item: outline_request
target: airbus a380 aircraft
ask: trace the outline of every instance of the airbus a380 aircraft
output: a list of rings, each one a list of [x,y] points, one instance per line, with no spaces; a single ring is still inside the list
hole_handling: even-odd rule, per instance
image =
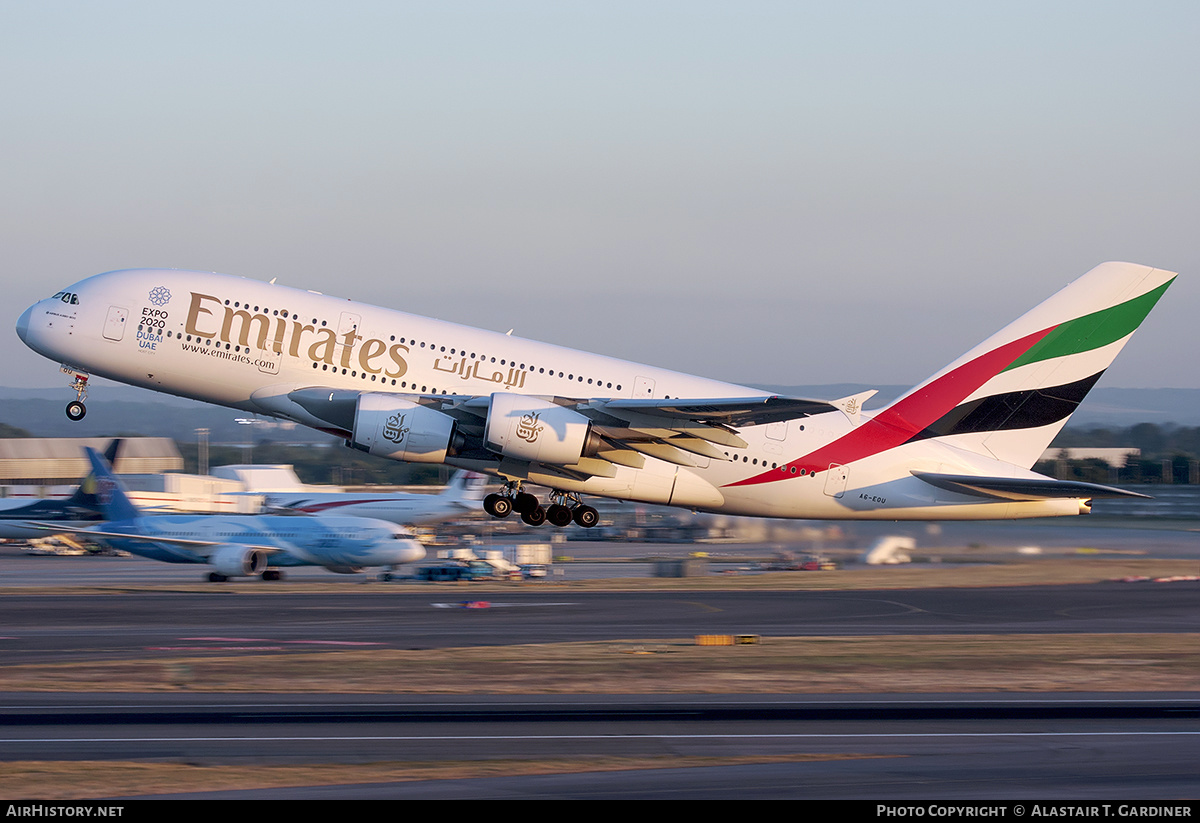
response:
[[[1092,270],[883,409],[864,413],[861,404],[875,392],[829,401],[772,396],[761,391],[285,287],[218,274],[169,270],[123,270],[92,276],[25,310],[16,326],[22,341],[73,374],[80,399],[67,407],[69,417],[80,418],[89,374],[297,422],[343,437],[355,448],[396,460],[449,464],[504,478],[504,493],[485,498],[485,509],[497,517],[516,509],[528,523],[594,525],[597,512],[578,501],[581,494],[753,516],[825,519],[1003,519],[1086,513],[1093,497],[1129,493],[1093,484],[1055,481],[1029,469],[1174,279],[1174,273],[1128,263],[1105,263]],[[548,509],[523,489],[527,481],[552,488]]]

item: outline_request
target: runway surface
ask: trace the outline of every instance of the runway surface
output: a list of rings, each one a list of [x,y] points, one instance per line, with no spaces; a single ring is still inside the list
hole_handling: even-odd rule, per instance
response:
[[[755,634],[767,636],[821,636],[923,634],[1093,633],[1200,632],[1199,584],[1109,583],[1088,585],[876,591],[770,592],[746,591],[678,592],[577,592],[550,588],[487,594],[489,609],[461,609],[462,600],[482,596],[463,589],[431,587],[416,591],[399,586],[344,593],[293,593],[227,589],[210,592],[144,592],[29,595],[13,594],[0,597],[0,648],[9,664],[191,655],[236,650],[311,652],[318,649],[355,648],[429,649],[453,646],[502,645],[564,641],[680,638],[703,634]]]
[[[0,751],[5,759],[71,760],[186,759],[191,764],[370,763],[501,759],[505,762],[633,758],[662,767],[545,775],[515,775],[482,779],[359,783],[343,778],[338,785],[170,795],[174,797],[332,799],[357,798],[701,798],[706,799],[841,798],[1039,800],[1129,800],[1195,797],[1200,788],[1195,766],[1200,750],[1200,695],[979,695],[746,696],[577,696],[390,698],[375,696],[235,696],[9,695],[0,706]],[[740,757],[774,758],[776,762],[670,767],[672,763]]]
[[[1151,800],[1200,796],[1200,674],[1195,692],[1180,694],[1080,695],[636,696],[628,695],[407,697],[373,695],[9,694],[0,696],[0,760],[94,760],[258,764],[564,760],[576,764],[569,773],[447,780],[360,782],[341,774],[332,785],[185,794],[213,798],[802,798]],[[1199,584],[1107,583],[1083,585],[814,592],[692,591],[574,592],[564,587],[528,587],[488,594],[490,609],[461,609],[462,600],[481,596],[461,587],[347,583],[345,592],[284,592],[244,585],[195,589],[197,569],[132,560],[109,561],[51,558],[6,565],[22,575],[60,579],[59,569],[92,569],[78,587],[47,594],[8,593],[0,597],[0,660],[8,665],[253,654],[285,654],[342,649],[425,649],[581,640],[663,639],[727,633],[771,636],[1200,633]],[[638,767],[613,771],[580,771],[591,758],[638,758]],[[188,582],[178,591],[136,590],[133,582]],[[131,588],[86,589],[113,572]],[[776,757],[775,761],[743,764],[728,759]]]

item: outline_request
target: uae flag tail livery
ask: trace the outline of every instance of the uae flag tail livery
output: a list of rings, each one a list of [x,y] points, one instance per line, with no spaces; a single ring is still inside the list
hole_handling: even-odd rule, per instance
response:
[[[943,490],[999,500],[1036,500],[1135,495],[1126,491],[1092,484],[1055,481],[1035,474],[1013,473],[1012,468],[1031,468],[1173,281],[1175,273],[1127,263],[1105,263],[1075,281],[841,437],[794,462],[802,471],[860,462],[865,465],[890,453],[895,457],[920,448],[925,466],[910,473]],[[961,464],[965,455],[976,470],[985,470],[991,462],[999,473],[995,476],[940,472],[927,467],[938,446],[946,447],[947,464]]]

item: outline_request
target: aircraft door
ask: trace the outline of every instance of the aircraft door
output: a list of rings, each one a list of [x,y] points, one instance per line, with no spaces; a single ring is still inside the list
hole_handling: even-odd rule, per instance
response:
[[[108,340],[119,341],[123,339],[123,335],[127,324],[128,316],[128,310],[124,308],[116,306],[111,306],[108,311],[103,330],[103,337]]]
[[[349,349],[353,350],[357,342],[361,323],[361,315],[356,313],[342,312],[340,316],[337,334],[338,336],[336,347],[337,355],[339,362],[343,362],[342,353],[347,348],[346,343],[349,334],[350,342]]]
[[[845,492],[848,482],[848,467],[838,464],[831,464],[827,473],[824,493],[829,496],[836,498],[841,498]]]
[[[639,376],[635,378],[634,388],[632,398],[650,398],[654,397],[655,385],[655,380]]]
[[[282,354],[274,348],[273,341],[267,341],[267,347],[257,352],[257,363],[260,371],[267,374],[277,374],[279,371]]]

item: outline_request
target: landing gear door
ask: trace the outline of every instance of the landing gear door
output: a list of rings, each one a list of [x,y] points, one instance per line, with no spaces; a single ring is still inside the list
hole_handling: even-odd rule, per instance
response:
[[[827,473],[824,493],[828,496],[836,498],[841,498],[846,490],[848,479],[848,467],[838,464],[831,464]]]
[[[103,330],[103,338],[114,341],[121,341],[126,327],[129,313],[127,309],[115,306],[111,306],[108,311]]]

